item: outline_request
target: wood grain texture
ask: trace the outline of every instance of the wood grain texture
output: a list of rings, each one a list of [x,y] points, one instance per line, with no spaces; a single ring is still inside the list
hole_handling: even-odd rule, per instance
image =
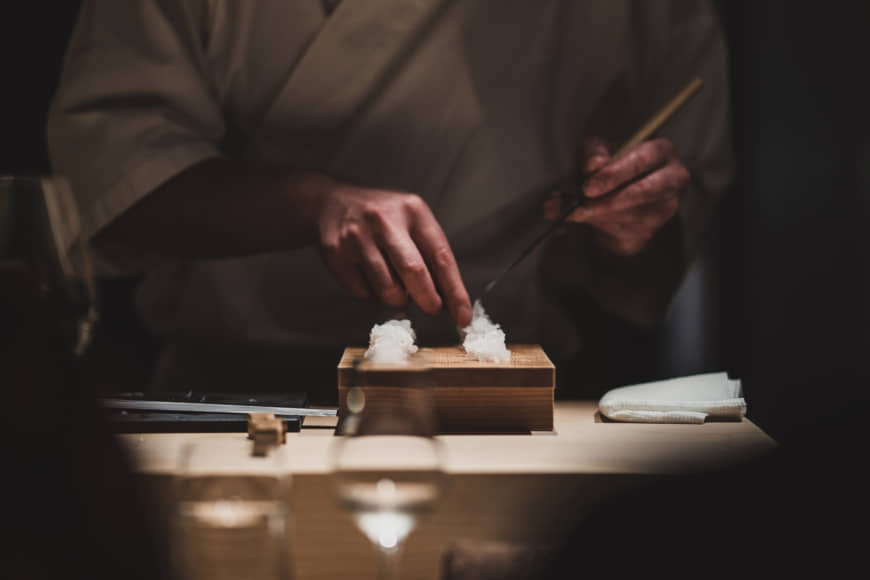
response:
[[[736,422],[714,422],[697,425],[595,422],[596,403],[590,402],[557,402],[554,433],[537,435],[451,435],[440,437],[445,446],[448,481],[436,511],[424,518],[408,539],[402,555],[401,574],[406,579],[437,580],[443,577],[442,557],[454,542],[464,540],[515,542],[528,546],[547,546],[558,540],[576,518],[627,491],[679,473],[717,469],[771,451],[777,444],[747,418]],[[309,428],[307,417],[301,432],[288,434],[287,443],[278,448],[292,477],[290,507],[294,521],[290,536],[294,579],[375,578],[376,560],[371,545],[341,508],[333,493],[328,457],[338,438],[327,428]],[[118,435],[129,452],[159,529],[168,531],[174,497],[172,476],[176,473],[180,448],[194,439],[210,448],[215,464],[230,475],[261,472],[260,460],[249,455],[250,442],[243,433],[168,434]],[[702,518],[692,523],[702,535],[706,527],[717,525]]]
[[[338,396],[341,415],[346,415],[346,399],[348,390],[355,386],[363,389],[368,405],[386,405],[399,396],[397,389],[419,386],[431,387],[439,433],[515,433],[552,430],[555,377],[555,367],[539,345],[510,345],[511,360],[503,363],[480,361],[466,354],[461,347],[422,348],[409,358],[409,365],[375,364],[363,358],[365,348],[346,348],[338,366]]]
[[[475,433],[527,433],[531,431],[551,431],[553,427],[553,390],[546,388],[512,387],[449,387],[433,389],[433,398],[438,434]],[[385,408],[399,399],[398,391],[406,387],[396,386],[382,387],[366,386],[361,388],[365,394],[367,406]],[[346,399],[349,388],[339,388],[340,419],[346,415]]]
[[[511,359],[507,362],[494,362],[480,361],[467,354],[461,346],[429,347],[420,348],[417,353],[409,357],[410,361],[421,361],[433,368],[453,368],[460,367],[468,369],[530,368],[553,368],[553,364],[539,345],[516,344],[507,346],[511,353]],[[362,359],[367,348],[359,347],[347,347],[338,365],[339,369],[351,368],[354,359]],[[369,368],[395,368],[402,365],[374,365],[369,361],[365,361]]]

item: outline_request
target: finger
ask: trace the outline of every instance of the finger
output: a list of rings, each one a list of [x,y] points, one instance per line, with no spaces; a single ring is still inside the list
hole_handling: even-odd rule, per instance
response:
[[[369,285],[373,290],[373,294],[386,304],[394,308],[405,308],[408,304],[408,293],[391,267],[387,259],[379,249],[376,257],[374,253],[360,268]]]
[[[350,259],[342,252],[337,243],[326,243],[321,246],[321,253],[325,263],[341,286],[353,296],[363,300],[371,299],[374,295],[358,263]]]
[[[561,215],[566,209],[564,204],[573,205],[577,207],[581,204],[576,204],[574,200],[564,200],[565,194],[553,193],[550,198],[545,201],[542,207],[543,214],[545,219],[554,220],[562,219]],[[583,215],[577,208],[568,215],[564,217],[562,221],[572,221],[577,222],[582,221]]]
[[[367,279],[361,265],[357,263],[351,263],[344,272],[344,281],[340,278],[339,280],[349,291],[354,297],[364,300],[369,300],[375,297],[376,294]]]
[[[385,258],[366,228],[354,228],[349,237],[359,253],[361,268],[366,278],[376,294],[386,303],[395,308],[400,308],[407,305],[407,293],[389,267]]]
[[[357,264],[337,263],[326,260],[327,265],[341,286],[356,298],[363,300],[371,299],[374,295],[360,269]]]
[[[674,157],[674,148],[671,142],[665,139],[657,139],[642,143],[623,155],[614,159],[587,179],[583,189],[586,196],[594,198],[603,196],[665,165]]]
[[[560,195],[559,193],[553,193],[544,203],[542,208],[543,214],[546,219],[552,220],[557,218],[562,206]]]
[[[387,228],[381,233],[380,242],[389,260],[413,301],[425,312],[433,315],[439,312],[443,304],[442,300],[438,293],[426,262],[409,233],[401,229]]]
[[[677,196],[673,196],[647,205],[633,208],[628,211],[610,215],[605,218],[590,221],[589,224],[596,229],[610,233],[617,236],[626,236],[633,232],[644,234],[649,232],[653,233],[659,229],[678,212],[679,204]]]
[[[588,201],[570,216],[572,221],[589,222],[609,214],[616,214],[667,199],[674,198],[678,200],[680,193],[684,191],[689,181],[688,171],[679,163],[671,163],[613,192],[609,195]]]
[[[367,222],[371,229],[375,242],[382,248],[394,270],[410,296],[425,313],[434,314],[440,311],[443,304],[430,275],[427,264],[410,235],[409,228],[413,220],[397,219],[396,214],[373,210],[366,215]],[[406,195],[402,202],[404,215],[410,215],[426,204],[418,196]]]
[[[419,216],[412,231],[412,235],[434,275],[435,281],[440,292],[447,304],[448,311],[457,325],[462,328],[471,323],[472,313],[470,298],[464,284],[454,255],[445,234],[433,215],[427,211]]]
[[[591,223],[598,233],[597,239],[602,246],[619,255],[631,255],[636,254],[643,250],[658,231],[677,213],[679,205],[676,197],[637,208],[619,215],[619,219],[603,220],[599,223]]]
[[[582,175],[587,176],[594,173],[606,165],[610,160],[610,155],[608,147],[604,139],[597,137],[589,137],[583,141],[581,152],[581,164],[580,171]],[[563,194],[555,191],[545,203],[543,207],[544,217],[551,220],[557,219],[562,209]],[[568,216],[565,221],[578,221],[570,216]]]
[[[555,200],[547,200],[544,205],[544,218],[552,220],[556,220],[560,219],[563,211],[567,211],[568,208],[563,206],[563,202],[560,198]],[[562,219],[567,222],[579,222],[584,221],[585,214],[581,211],[583,206],[581,205],[572,211]],[[567,202],[570,206],[572,202]]]
[[[610,153],[606,143],[601,137],[591,137],[584,140],[583,147],[583,163],[580,171],[585,175],[590,175],[596,172],[606,165],[611,159]]]

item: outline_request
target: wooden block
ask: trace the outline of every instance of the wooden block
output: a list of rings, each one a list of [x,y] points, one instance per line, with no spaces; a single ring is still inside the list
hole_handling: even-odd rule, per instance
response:
[[[252,439],[254,443],[252,451],[252,454],[258,456],[265,456],[270,446],[286,443],[286,422],[282,419],[276,418],[273,413],[248,413],[248,439]]]
[[[338,365],[338,389],[340,414],[347,415],[346,398],[350,388],[358,385],[365,393],[367,404],[374,404],[398,396],[397,389],[426,381],[432,388],[432,397],[440,433],[511,433],[535,431],[551,431],[553,427],[553,401],[555,382],[555,367],[539,345],[510,345],[511,360],[505,363],[481,362],[466,354],[460,346],[423,348],[409,358],[409,365],[378,365],[364,359],[365,348],[348,347]],[[355,360],[359,365],[354,369]]]
[[[265,429],[272,425],[276,418],[273,413],[260,412],[248,413],[248,421],[247,425],[248,429],[248,438],[253,440],[256,431]]]

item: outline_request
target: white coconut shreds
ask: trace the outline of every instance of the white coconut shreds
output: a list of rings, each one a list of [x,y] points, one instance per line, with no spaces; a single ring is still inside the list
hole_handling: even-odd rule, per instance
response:
[[[409,356],[417,352],[418,347],[414,344],[416,337],[409,320],[404,320],[390,320],[382,324],[375,324],[370,333],[370,343],[364,357],[376,363],[397,364],[406,364]]]
[[[505,333],[501,330],[500,325],[492,322],[486,313],[480,301],[476,300],[473,306],[473,314],[471,323],[463,329],[465,336],[463,346],[466,352],[481,361],[496,362],[508,362],[511,355],[505,344]]]

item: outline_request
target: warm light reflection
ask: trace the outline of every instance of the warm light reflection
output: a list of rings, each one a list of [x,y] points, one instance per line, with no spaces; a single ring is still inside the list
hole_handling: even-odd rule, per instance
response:
[[[386,549],[395,549],[399,543],[407,537],[414,525],[414,519],[413,515],[391,511],[381,511],[358,514],[356,518],[359,527],[371,541]]]
[[[280,514],[280,506],[277,502],[269,501],[248,501],[231,498],[226,500],[210,501],[183,502],[180,507],[182,515],[209,526],[220,528],[236,528],[257,526],[271,521],[273,517]]]

